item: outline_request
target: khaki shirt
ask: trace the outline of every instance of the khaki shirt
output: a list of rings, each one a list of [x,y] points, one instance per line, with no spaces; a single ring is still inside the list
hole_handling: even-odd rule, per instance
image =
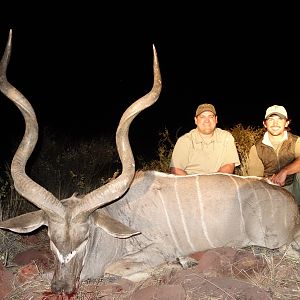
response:
[[[234,163],[236,166],[240,165],[240,161],[233,137],[231,133],[225,130],[218,128],[215,129],[212,139],[207,144],[202,138],[197,128],[195,128],[178,139],[173,150],[170,166],[171,167],[179,168],[187,172],[187,174],[204,174],[217,172],[224,164]]]
[[[256,146],[254,145],[253,144],[251,148],[250,148],[248,164],[248,175],[253,176],[258,176],[263,177],[264,175],[264,166],[257,153]],[[300,155],[300,138],[298,138],[295,145],[295,158],[298,158]],[[262,143],[263,143],[274,148],[274,147],[270,141],[268,135],[267,131],[263,137]],[[287,139],[288,134],[286,130],[282,142]],[[273,150],[275,150],[277,154],[278,153],[281,147],[277,147],[279,148]]]

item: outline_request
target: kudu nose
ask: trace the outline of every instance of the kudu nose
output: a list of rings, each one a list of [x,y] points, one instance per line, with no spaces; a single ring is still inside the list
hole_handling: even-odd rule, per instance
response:
[[[70,284],[63,281],[54,281],[56,282],[52,282],[51,287],[52,292],[60,294],[61,293],[68,294],[66,295],[74,294],[76,290],[76,284]]]

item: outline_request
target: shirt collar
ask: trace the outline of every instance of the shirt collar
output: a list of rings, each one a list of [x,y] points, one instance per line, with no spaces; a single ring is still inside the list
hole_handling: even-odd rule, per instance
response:
[[[196,144],[201,143],[206,143],[204,139],[201,136],[197,128],[196,127],[193,135],[194,140]],[[218,142],[218,137],[217,128],[215,128],[213,135],[210,140],[209,143],[214,142]]]
[[[263,137],[262,143],[271,147],[273,147],[273,146],[269,138],[268,132],[265,132],[264,136]],[[283,142],[288,139],[288,134],[286,130],[285,129],[282,141]]]

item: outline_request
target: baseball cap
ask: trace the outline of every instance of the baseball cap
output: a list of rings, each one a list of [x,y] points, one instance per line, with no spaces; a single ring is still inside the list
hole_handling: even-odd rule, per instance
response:
[[[270,116],[274,114],[279,116],[279,117],[287,119],[288,117],[286,109],[282,106],[276,105],[272,105],[274,106],[270,106],[266,111],[265,118],[266,119]]]
[[[199,105],[196,111],[196,115],[195,115],[196,117],[200,114],[205,111],[210,111],[215,115],[216,115],[216,111],[214,106],[211,104],[206,103]]]

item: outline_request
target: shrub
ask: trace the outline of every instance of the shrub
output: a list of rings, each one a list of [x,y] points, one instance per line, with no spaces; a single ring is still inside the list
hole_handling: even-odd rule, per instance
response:
[[[17,193],[15,189],[13,184],[13,180],[10,174],[10,168],[6,163],[5,167],[5,171],[1,172],[0,181],[1,186],[0,191],[0,220],[5,220],[10,218],[29,211],[35,210],[35,206],[29,202]]]
[[[237,124],[232,128],[227,131],[231,132],[235,139],[237,149],[241,163],[241,165],[235,169],[235,174],[246,176],[248,167],[248,156],[251,146],[264,134],[265,130],[264,128],[258,128],[249,126],[245,127],[241,124]],[[158,158],[149,162],[144,163],[142,169],[145,170],[155,170],[163,172],[169,172],[169,166],[171,159],[173,149],[175,144],[169,134],[169,132],[166,128],[163,132],[159,133],[161,137],[158,144],[158,148],[157,152]]]
[[[251,146],[255,144],[263,135],[265,131],[266,130],[262,127],[258,128],[250,126],[245,127],[241,124],[238,124],[229,130],[231,132],[234,137],[241,164],[240,166],[236,168],[235,173],[239,175],[247,176],[248,174],[247,169],[248,171],[248,165],[249,153]]]
[[[119,158],[115,146],[115,142],[111,136],[100,136],[99,138],[89,137],[74,138],[51,133],[47,130],[44,134],[40,145],[41,149],[32,162],[30,166],[30,176],[41,185],[45,187],[50,191],[56,194],[54,195],[60,199],[71,196],[75,191],[80,194],[84,194],[103,184],[104,181],[111,177],[119,166]]]
[[[169,166],[172,154],[173,149],[175,144],[170,136],[169,132],[165,127],[164,131],[160,132],[159,133],[160,138],[158,143],[157,158],[148,162],[143,161],[143,159],[141,159],[142,170],[146,171],[147,170],[155,170],[168,173],[169,171]]]
[[[43,134],[35,151],[27,164],[26,171],[32,179],[55,195],[59,199],[63,199],[69,197],[75,192],[79,194],[84,194],[102,185],[113,177],[120,166],[120,161],[116,149],[114,140],[110,137],[104,136],[97,138],[86,138],[76,139],[56,134],[46,129]],[[4,220],[22,213],[35,210],[37,208],[17,193],[14,187],[10,172],[9,166],[6,166],[6,172],[0,173],[0,218]]]
[[[46,129],[38,146],[28,164],[27,171],[30,177],[55,195],[59,199],[70,197],[75,191],[80,194],[84,194],[106,183],[117,175],[121,167],[119,157],[116,150],[114,138],[105,136],[94,138],[86,138],[76,139],[51,133],[48,129]],[[0,218],[4,220],[22,213],[36,209],[36,207],[22,197],[15,191],[10,173],[9,167],[6,165],[6,171],[0,175]],[[239,124],[228,130],[233,134],[241,162],[241,166],[236,168],[236,174],[241,175],[247,175],[248,155],[251,146],[264,134],[264,128],[246,127]],[[155,170],[168,173],[170,161],[176,138],[171,137],[167,128],[160,132],[157,150],[157,158],[146,163],[141,157],[139,163],[142,170]]]

